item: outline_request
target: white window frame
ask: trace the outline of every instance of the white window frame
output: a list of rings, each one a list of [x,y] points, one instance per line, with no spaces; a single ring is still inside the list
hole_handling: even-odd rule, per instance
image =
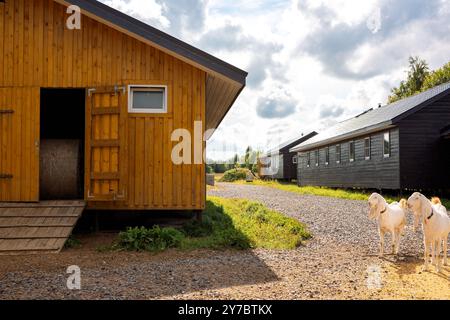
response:
[[[372,145],[372,141],[371,137],[368,137],[364,139],[364,152],[365,160],[370,160],[371,158]],[[366,156],[366,143],[367,139],[369,141],[368,152],[369,150],[369,154],[370,155]]]
[[[309,168],[310,168],[311,164],[311,152],[308,152],[307,155],[306,167]]]
[[[294,156],[293,159],[293,164],[298,164],[298,156]]]
[[[328,166],[330,161],[330,152],[329,147],[326,147],[325,150],[325,165]]]
[[[320,163],[320,150],[315,150],[315,166],[318,167],[319,167]]]
[[[351,162],[355,162],[356,158],[356,148],[355,141],[350,141],[349,144],[349,161]],[[352,156],[352,144],[353,146],[353,159]]]
[[[383,157],[386,158],[390,158],[391,156],[392,149],[391,148],[391,137],[390,130],[389,132],[385,132],[383,135]],[[385,141],[386,134],[388,136],[389,150],[387,155],[385,152],[385,145],[386,139]]]
[[[342,155],[342,146],[343,145],[339,144],[335,146],[336,158],[336,163],[339,164],[341,163]],[[337,151],[339,148],[339,154]]]
[[[135,113],[156,114],[164,114],[168,113],[168,85],[128,85],[128,113]],[[144,108],[146,109],[138,108],[133,108],[133,89],[141,89],[143,92],[146,89],[163,89],[164,91],[163,105],[163,109],[156,109]]]

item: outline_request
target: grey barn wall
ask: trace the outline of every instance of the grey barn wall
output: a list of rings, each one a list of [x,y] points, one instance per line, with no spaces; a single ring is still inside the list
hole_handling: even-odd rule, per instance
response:
[[[450,145],[441,138],[441,130],[450,124],[450,94],[428,106],[404,119],[399,124],[400,132],[401,184],[403,188],[424,189],[450,188],[450,165],[448,155]]]
[[[314,150],[311,150],[311,167],[307,167],[307,157],[306,153],[299,153],[298,178],[298,184],[301,186],[318,186],[352,188],[398,189],[400,189],[400,178],[399,135],[399,131],[397,127],[377,133],[371,134],[372,141],[371,156],[371,160],[365,160],[364,153],[364,138],[368,137],[369,135],[342,142],[341,145],[341,163],[337,165],[335,148],[336,144],[330,145],[330,161],[329,165],[325,166],[325,146],[319,149],[320,153],[319,157],[320,163],[318,167],[315,166],[315,155]],[[383,157],[383,134],[389,130],[391,134],[391,155],[388,159]],[[355,162],[349,162],[349,141],[355,141]]]

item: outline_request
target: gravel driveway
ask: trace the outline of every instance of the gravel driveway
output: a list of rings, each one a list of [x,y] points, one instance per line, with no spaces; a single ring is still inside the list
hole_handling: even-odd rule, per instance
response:
[[[449,276],[450,270],[447,266],[442,275],[431,272],[421,272],[421,234],[413,232],[410,221],[402,241],[400,257],[387,256],[383,259],[377,258],[378,238],[375,222],[368,220],[366,202],[300,195],[266,187],[234,184],[219,184],[216,188],[209,190],[209,195],[231,198],[245,198],[260,201],[271,208],[298,219],[307,225],[314,237],[303,246],[295,250],[207,251],[181,252],[174,250],[156,255],[131,253],[99,253],[89,246],[93,239],[81,239],[85,245],[80,249],[67,250],[58,255],[45,255],[26,257],[0,257],[0,299],[31,299],[35,298],[54,299],[255,299],[372,299],[450,298]],[[71,265],[79,265],[82,273],[82,291],[71,291],[66,288],[66,268]],[[106,242],[111,240],[106,236]]]

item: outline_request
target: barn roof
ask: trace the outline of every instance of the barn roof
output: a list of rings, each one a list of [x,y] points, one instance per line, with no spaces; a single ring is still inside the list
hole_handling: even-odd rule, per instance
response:
[[[82,13],[94,19],[120,31],[128,34],[203,70],[208,74],[207,84],[208,90],[212,96],[207,97],[207,118],[208,128],[216,128],[220,123],[235,101],[246,84],[246,78],[248,73],[203,51],[153,27],[95,0],[53,0],[64,5],[77,5],[82,11]]]
[[[289,151],[289,149],[314,137],[318,133],[314,131],[306,135],[302,135],[299,139],[299,137],[297,137],[281,144],[276,147],[271,149],[261,156],[262,157],[266,157],[270,155],[276,154],[284,152]]]
[[[367,134],[393,126],[406,117],[416,112],[437,100],[438,100],[450,93],[450,82],[448,82],[421,93],[415,95],[382,107],[375,109],[371,109],[355,117],[342,122],[320,133],[313,138],[292,148],[291,151],[300,152],[305,151],[333,143]]]

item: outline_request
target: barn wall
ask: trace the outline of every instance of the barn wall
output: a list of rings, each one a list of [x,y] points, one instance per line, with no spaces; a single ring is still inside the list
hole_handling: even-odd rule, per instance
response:
[[[450,95],[447,96],[431,104],[402,120],[399,124],[400,131],[401,161],[401,181],[404,188],[432,189],[441,188],[450,188],[449,174],[450,170],[446,156],[448,153],[448,145],[441,137],[441,130],[450,124]]]
[[[111,86],[128,82],[168,83],[169,87],[169,98],[172,102],[167,115],[128,115],[129,169],[129,201],[113,205],[117,208],[163,208],[197,209],[205,206],[205,165],[191,165],[173,166],[170,157],[173,144],[170,140],[170,133],[177,128],[186,128],[193,132],[193,122],[197,120],[205,123],[205,72],[83,15],[81,30],[68,30],[65,26],[67,16],[65,7],[56,3],[52,0],[6,0],[4,4],[0,4],[0,87],[15,88],[91,88]],[[23,111],[30,112],[32,117],[37,118],[40,110],[34,105],[28,107],[22,104]],[[112,207],[107,203],[90,203],[91,206]],[[19,100],[13,99],[10,104],[18,106]],[[107,130],[107,123],[99,130]]]
[[[387,158],[383,157],[383,132],[370,135],[372,139],[371,160],[365,160],[364,153],[364,136],[354,140],[356,153],[354,162],[349,162],[349,141],[346,141],[341,144],[341,163],[336,163],[336,153],[335,144],[330,146],[330,161],[329,165],[325,165],[325,147],[319,149],[319,166],[315,167],[315,155],[314,150],[311,150],[311,166],[307,168],[307,154],[303,153],[299,154],[298,174],[298,183],[302,186],[322,186],[340,188],[365,188],[388,189],[400,189],[399,164],[399,130],[396,128],[391,130],[391,157]]]
[[[285,153],[283,157],[284,165],[283,175],[283,179],[290,180],[297,179],[297,165],[293,163],[293,158],[298,154],[294,153]]]
[[[40,142],[35,138],[39,136],[39,102],[40,92],[38,88],[0,88],[0,175],[7,175],[12,177],[0,177],[0,201],[38,201],[39,166],[38,143]],[[1,112],[11,111],[14,113],[3,113]]]

